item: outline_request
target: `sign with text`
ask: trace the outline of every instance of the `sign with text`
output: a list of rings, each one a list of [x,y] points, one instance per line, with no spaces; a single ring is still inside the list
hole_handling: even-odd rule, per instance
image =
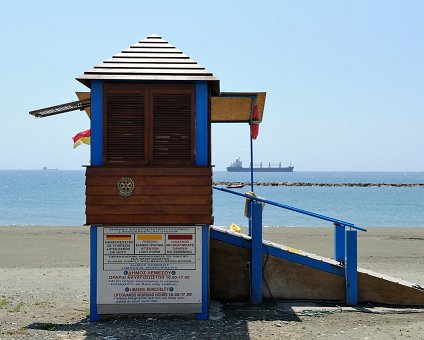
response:
[[[200,304],[202,293],[202,230],[200,226],[148,226],[144,227],[98,227],[97,238],[97,305],[126,304]]]

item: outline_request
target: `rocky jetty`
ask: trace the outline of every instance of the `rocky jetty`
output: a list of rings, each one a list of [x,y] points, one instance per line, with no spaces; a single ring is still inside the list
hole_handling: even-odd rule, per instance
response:
[[[422,188],[424,187],[424,183],[318,183],[296,182],[254,182],[254,186],[279,186],[302,187],[401,187]],[[236,182],[218,181],[213,184],[217,186],[229,186],[237,184],[242,184],[246,186],[250,186],[250,182]]]

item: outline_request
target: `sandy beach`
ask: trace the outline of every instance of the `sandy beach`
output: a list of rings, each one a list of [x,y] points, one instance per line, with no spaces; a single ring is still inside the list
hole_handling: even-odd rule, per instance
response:
[[[85,227],[0,227],[0,237],[2,241],[0,249],[0,338],[11,339],[25,338],[40,339],[122,339],[142,338],[147,339],[198,338],[225,339],[230,337],[255,339],[266,338],[308,339],[313,338],[354,339],[424,339],[424,310],[379,307],[373,308],[342,308],[306,302],[282,302],[260,306],[250,310],[244,305],[214,303],[214,308],[222,311],[212,313],[214,320],[202,321],[171,318],[123,318],[90,323],[87,318],[89,311],[89,229]],[[424,286],[424,228],[369,228],[368,233],[358,233],[358,265],[363,268],[386,274]],[[324,256],[331,257],[333,253],[333,232],[331,228],[284,228],[264,228],[264,239]],[[310,314],[304,312],[311,309],[317,312]],[[225,317],[216,317],[224,313]]]

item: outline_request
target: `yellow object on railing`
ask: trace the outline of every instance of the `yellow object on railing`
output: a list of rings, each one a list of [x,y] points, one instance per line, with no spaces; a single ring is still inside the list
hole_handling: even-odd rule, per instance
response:
[[[232,223],[234,224],[231,224],[230,228],[230,232],[231,231],[239,233],[241,232],[241,228],[236,224]]]

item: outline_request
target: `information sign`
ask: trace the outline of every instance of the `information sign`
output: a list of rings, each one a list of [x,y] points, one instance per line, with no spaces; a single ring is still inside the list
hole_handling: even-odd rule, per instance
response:
[[[201,304],[202,288],[202,239],[201,226],[147,226],[145,227],[98,227],[97,288],[97,303],[101,310],[101,305],[168,304]],[[164,308],[167,312],[172,312],[172,308],[168,310]],[[135,312],[133,307],[130,312]]]

